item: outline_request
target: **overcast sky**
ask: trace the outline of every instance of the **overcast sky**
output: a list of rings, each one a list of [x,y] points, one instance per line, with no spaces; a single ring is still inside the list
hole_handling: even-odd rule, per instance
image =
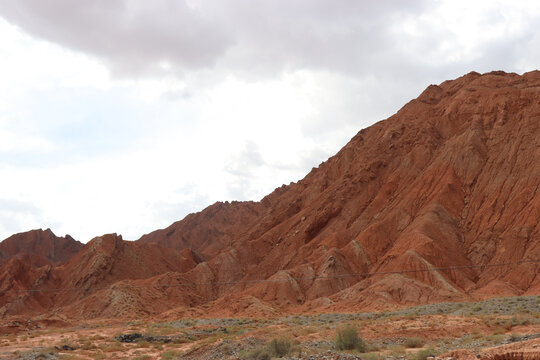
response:
[[[103,233],[118,232],[128,240],[169,224],[220,200],[258,200],[281,184],[296,181],[340,149],[359,130],[389,116],[428,86],[474,71],[506,70],[521,73],[540,67],[540,5],[539,1],[287,0],[95,0],[83,3],[71,0],[0,0],[0,240],[16,232],[49,227],[58,235],[70,234],[83,243]]]

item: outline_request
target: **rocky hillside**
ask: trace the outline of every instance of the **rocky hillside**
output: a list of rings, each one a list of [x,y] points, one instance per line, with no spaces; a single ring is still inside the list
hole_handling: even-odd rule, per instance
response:
[[[91,318],[103,316],[122,316],[125,312],[133,316],[142,315],[137,311],[144,309],[143,314],[156,311],[160,309],[155,302],[156,294],[162,290],[154,280],[144,286],[138,285],[137,290],[149,296],[144,304],[137,304],[134,294],[129,293],[135,289],[123,289],[134,280],[142,280],[169,274],[183,273],[195,267],[200,260],[189,250],[177,251],[155,244],[139,244],[122,240],[121,236],[110,234],[95,238],[85,245],[72,259],[62,266],[44,266],[37,268],[30,266],[22,259],[15,257],[0,267],[0,315],[7,316],[15,314],[24,315],[37,315],[51,311],[70,314],[71,318]]]
[[[96,317],[159,315],[164,317],[193,316],[271,315],[286,312],[350,311],[445,301],[455,301],[507,295],[540,294],[540,71],[522,75],[494,72],[486,74],[470,73],[458,79],[431,86],[391,117],[359,132],[344,148],[297,183],[280,187],[259,202],[217,203],[166,228],[144,236],[136,243],[127,243],[113,235],[93,240],[64,266],[33,270],[19,262],[11,264],[10,276],[0,278],[0,286],[16,282],[21,289],[71,289],[66,291],[24,293],[24,301],[40,312],[52,312],[81,318]],[[25,306],[13,307],[13,299],[4,295],[2,313],[6,316],[25,313]]]
[[[407,304],[478,297],[536,293],[540,291],[539,263],[526,260],[540,260],[540,193],[540,72],[519,75],[494,72],[487,74],[470,73],[458,79],[431,86],[392,117],[361,131],[338,153],[295,184],[281,187],[258,203],[249,205],[256,220],[231,222],[239,204],[219,204],[220,218],[228,218],[228,237],[234,239],[234,243],[204,265],[212,269],[205,279],[210,282],[239,281],[254,279],[278,279],[289,280],[256,284],[242,283],[225,290],[218,284],[214,297],[225,299],[222,306],[232,306],[242,297],[248,301],[262,300],[273,309],[296,307],[311,309],[342,307],[346,309],[385,306],[389,303]],[[215,223],[202,221],[200,227],[191,228],[181,243],[209,244],[222,243],[222,231],[199,233]],[[391,272],[410,269],[416,272],[368,276],[351,276],[347,274]],[[153,241],[165,244],[166,232],[154,233]],[[164,231],[171,231],[187,224],[182,221]],[[208,270],[200,266],[191,273],[204,273]]]
[[[234,239],[242,235],[251,228],[260,217],[260,204],[252,202],[240,202],[234,201],[231,203],[216,203],[197,213],[191,214],[182,220],[174,223],[166,229],[158,230],[146,235],[142,236],[138,241],[142,243],[157,243],[178,250],[189,248],[202,254],[206,257],[210,258],[216,255],[223,249],[232,244]]]

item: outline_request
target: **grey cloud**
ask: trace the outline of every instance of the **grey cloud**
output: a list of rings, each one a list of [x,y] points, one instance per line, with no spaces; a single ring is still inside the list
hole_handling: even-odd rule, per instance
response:
[[[469,67],[476,67],[475,71],[484,72],[494,70],[503,70],[520,72],[519,66],[520,60],[525,59],[527,53],[532,49],[538,49],[538,42],[539,38],[534,34],[523,33],[508,37],[508,38],[490,42],[483,45],[479,51],[480,57]],[[529,71],[534,69],[524,69],[522,70]],[[537,62],[534,66],[538,66]]]
[[[412,1],[408,2],[396,1],[375,2],[371,1],[342,1],[307,0],[303,1],[266,1],[262,2],[244,1],[234,1],[235,13],[222,12],[223,18],[229,20],[229,28],[234,28],[237,45],[229,50],[224,60],[228,65],[250,73],[271,72],[309,68],[351,72],[355,73],[369,71],[368,66],[376,65],[377,54],[384,55],[389,49],[394,47],[388,31],[389,25],[407,14],[421,12],[427,3],[423,1]],[[231,8],[230,2],[220,2],[221,6]]]
[[[0,2],[0,12],[4,18],[18,26],[32,35],[72,49],[94,55],[104,60],[119,74],[158,72],[167,70],[161,68],[160,64],[169,63],[173,68],[188,69],[210,66],[225,50],[229,45],[231,40],[227,38],[228,31],[222,29],[218,22],[190,7],[185,1],[175,0],[146,1],[142,0],[99,0],[82,3],[69,0],[54,0],[50,1],[32,0],[13,1],[4,0]]]
[[[299,160],[294,160],[288,163],[286,158],[283,162],[269,162],[265,161],[261,154],[257,145],[250,141],[246,141],[243,149],[228,159],[224,169],[231,176],[226,183],[229,199],[240,200],[257,199],[267,194],[271,189],[264,189],[258,180],[270,172],[274,171],[288,173],[295,176],[291,179],[298,180],[310,171],[313,165],[327,160],[331,153],[318,146],[299,152]],[[274,187],[278,187],[282,184],[278,181],[274,183]]]
[[[159,201],[146,204],[150,212],[149,216],[154,221],[150,221],[146,224],[141,224],[141,229],[138,229],[139,234],[149,232],[155,230],[154,223],[164,227],[168,226],[173,222],[183,218],[190,213],[199,211],[210,204],[210,200],[207,195],[195,184],[187,184],[177,189],[172,195],[170,201]],[[139,236],[136,233],[126,232],[126,239],[135,239]]]
[[[245,141],[243,149],[228,158],[223,169],[232,177],[227,182],[227,190],[229,198],[236,200],[244,200],[253,199],[255,195],[261,191],[257,188],[258,184],[259,170],[268,165],[263,158],[260,152],[257,144],[252,141]]]
[[[249,181],[245,178],[238,177],[233,181],[227,183],[227,191],[230,198],[235,200],[239,200],[241,201],[251,199],[250,194],[250,190],[253,184],[253,183]]]
[[[224,167],[225,171],[235,176],[244,177],[254,177],[254,170],[266,164],[262,157],[258,148],[257,144],[251,141],[246,141],[242,150],[238,153],[228,159]]]
[[[179,0],[96,0],[83,4],[68,0],[17,0],[0,0],[0,15],[34,36],[101,58],[118,74],[128,75],[169,73],[182,74],[187,70],[216,67],[250,76],[304,68],[351,72],[368,72],[378,67],[380,59],[386,56],[396,45],[388,30],[392,24],[409,15],[421,13],[430,5],[426,0],[406,1],[392,0],[383,2],[375,1],[278,0],[270,1],[232,0],[215,1],[205,0],[191,2]]]
[[[154,0],[96,0],[83,4],[69,0],[0,0],[0,15],[32,35],[99,58],[112,69],[113,74],[126,76],[159,75],[191,76],[195,73],[206,74],[197,78],[198,85],[204,75],[215,79],[233,73],[248,79],[273,76],[282,72],[303,69],[329,71],[360,79],[375,76],[379,79],[392,81],[398,86],[407,86],[419,79],[439,80],[441,75],[460,75],[476,65],[475,59],[450,60],[444,57],[444,46],[455,41],[455,33],[448,25],[422,21],[422,15],[428,15],[442,3],[425,0],[352,1],[348,0],[274,0],[264,1],[242,0]],[[487,25],[506,22],[504,4],[490,6],[477,21]],[[524,36],[536,34],[537,17],[534,13],[525,25]],[[483,61],[490,54],[488,46],[479,46],[476,50],[481,63],[492,64],[501,62]],[[407,21],[412,21],[418,31],[411,33],[404,31],[401,25]],[[510,36],[495,40],[504,44]],[[504,52],[500,58],[507,64]],[[526,44],[522,38],[520,44]]]

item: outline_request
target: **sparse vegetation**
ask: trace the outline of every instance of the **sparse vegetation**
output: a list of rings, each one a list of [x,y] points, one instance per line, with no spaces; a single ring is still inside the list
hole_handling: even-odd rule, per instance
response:
[[[98,354],[93,354],[89,355],[92,359],[99,360],[101,360],[106,359],[106,355],[101,353],[96,353]]]
[[[109,344],[103,345],[101,346],[101,350],[104,352],[114,352],[123,351],[124,349],[124,347],[119,343],[115,343],[113,344]]]
[[[390,355],[394,357],[398,357],[404,355],[406,352],[406,350],[404,346],[400,345],[390,345],[388,348],[389,352],[390,350]]]
[[[335,345],[337,349],[342,350],[351,350],[355,349],[360,352],[365,352],[365,344],[363,340],[359,337],[356,329],[350,326],[346,326],[346,327],[338,329],[335,341]]]
[[[286,355],[290,352],[291,348],[291,344],[289,340],[285,338],[281,338],[279,339],[274,339],[270,342],[269,347],[271,353],[277,357],[282,357]]]
[[[247,360],[270,360],[271,356],[269,351],[267,347],[259,347],[241,354],[241,358]]]
[[[165,352],[161,353],[161,359],[165,360],[169,360],[173,359],[178,356],[181,355],[181,352],[176,351],[172,350],[167,350],[169,351],[163,351]]]
[[[240,355],[242,359],[251,360],[268,360],[274,357],[281,358],[286,355],[290,353],[292,349],[292,345],[289,339],[285,338],[273,338],[267,345],[263,346],[256,347],[256,348],[246,352],[242,352]]]
[[[408,348],[420,348],[424,346],[425,342],[422,338],[417,337],[413,337],[411,338],[407,338],[405,342],[405,346]]]
[[[135,357],[134,356],[133,360],[151,360],[152,358],[151,356],[147,355],[140,355]]]
[[[428,348],[426,349],[419,350],[415,355],[414,358],[416,360],[426,360],[428,357],[433,356],[434,356],[438,353],[432,348]]]

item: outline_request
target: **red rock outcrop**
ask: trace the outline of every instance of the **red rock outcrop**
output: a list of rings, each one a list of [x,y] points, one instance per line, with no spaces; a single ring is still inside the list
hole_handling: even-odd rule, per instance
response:
[[[0,314],[9,315],[37,314],[46,311],[52,311],[57,314],[69,314],[70,318],[90,318],[109,315],[120,315],[135,303],[137,290],[149,296],[141,298],[141,303],[148,305],[149,301],[157,299],[156,293],[163,290],[159,285],[159,278],[188,271],[199,263],[190,250],[180,252],[155,244],[144,244],[125,241],[115,233],[91,239],[72,259],[62,266],[45,266],[35,269],[15,256],[0,268]],[[152,312],[159,308],[153,301]],[[155,278],[149,282],[143,282],[149,278]],[[134,310],[131,315],[138,315]],[[161,311],[167,310],[161,306]],[[143,281],[138,284],[135,280]]]
[[[540,294],[540,74],[536,71],[521,75],[496,72],[485,74],[471,73],[457,79],[430,86],[393,116],[359,132],[344,148],[298,182],[278,188],[259,202],[217,203],[170,226],[142,237],[138,242],[128,243],[112,235],[93,240],[65,265],[34,270],[12,262],[17,277],[0,277],[0,285],[12,283],[21,289],[70,289],[69,294],[45,295],[39,292],[25,295],[26,302],[38,310],[66,314],[75,318],[154,315],[171,316],[193,316],[274,315],[284,312],[352,311],[444,301],[459,301],[504,295]],[[12,299],[0,298],[4,316],[24,313]]]
[[[49,264],[59,265],[66,262],[74,256],[84,245],[67,234],[65,237],[58,237],[49,229],[44,230],[38,229],[16,234],[11,236],[0,243],[0,264],[5,263],[14,256],[24,257],[26,262],[38,267]]]

